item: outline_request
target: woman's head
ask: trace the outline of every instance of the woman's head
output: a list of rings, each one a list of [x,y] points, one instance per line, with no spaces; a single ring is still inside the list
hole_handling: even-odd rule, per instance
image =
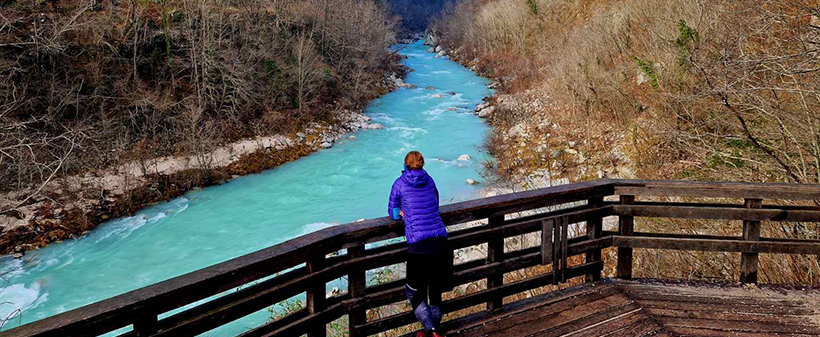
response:
[[[405,166],[411,170],[415,170],[422,169],[424,165],[424,159],[421,153],[417,151],[411,151],[406,155],[405,160]]]

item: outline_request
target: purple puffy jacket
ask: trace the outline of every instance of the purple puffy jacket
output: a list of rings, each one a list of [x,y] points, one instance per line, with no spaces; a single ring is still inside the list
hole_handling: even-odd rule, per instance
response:
[[[388,208],[388,213],[390,217],[395,219],[393,209],[398,208],[404,212],[405,234],[408,244],[412,244],[422,240],[440,237],[447,238],[447,231],[444,225],[439,212],[439,194],[434,181],[424,169],[410,170],[406,168],[394,183],[391,190]]]

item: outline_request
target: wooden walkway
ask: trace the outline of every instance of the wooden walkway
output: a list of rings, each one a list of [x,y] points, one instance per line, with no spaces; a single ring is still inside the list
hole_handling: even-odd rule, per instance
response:
[[[657,281],[631,281],[608,279],[603,281],[585,284],[505,306],[502,310],[493,314],[480,314],[446,323],[448,337],[500,336],[511,337],[536,336],[564,336],[581,337],[604,336],[721,336],[751,337],[774,336],[803,337],[820,336],[820,291],[782,288],[732,285],[661,283]]]

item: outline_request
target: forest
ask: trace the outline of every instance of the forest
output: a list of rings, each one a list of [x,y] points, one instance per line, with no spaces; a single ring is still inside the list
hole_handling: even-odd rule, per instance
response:
[[[230,1],[200,0],[56,1],[25,0],[0,2],[0,153],[0,191],[41,186],[54,178],[162,156],[205,153],[224,143],[253,136],[294,133],[312,121],[333,119],[338,111],[361,108],[366,102],[386,91],[381,82],[387,72],[399,71],[396,56],[386,48],[395,42],[396,19],[380,2],[349,0],[242,0]]]

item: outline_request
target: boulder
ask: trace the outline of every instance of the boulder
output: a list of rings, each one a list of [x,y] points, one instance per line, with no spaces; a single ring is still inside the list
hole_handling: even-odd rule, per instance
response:
[[[649,78],[643,71],[639,70],[638,69],[637,76],[637,84],[640,85],[647,83],[650,79]]]
[[[436,57],[443,57],[447,55],[446,51],[442,50],[437,53]]]
[[[526,131],[526,127],[523,123],[519,123],[508,130],[507,133],[508,137],[516,137],[520,136],[522,137],[526,137],[527,133]]]
[[[437,89],[433,86],[427,86],[429,87],[425,87],[425,89],[429,90],[433,90]]]
[[[377,123],[373,123],[368,125],[368,129],[374,130],[375,129],[382,129],[386,128],[382,125]]]
[[[495,112],[496,108],[497,107],[490,106],[478,112],[478,117],[483,118],[488,118]]]
[[[300,140],[305,138],[306,137],[305,133],[301,132],[297,132],[296,135]]]
[[[468,154],[463,154],[456,159],[459,161],[469,161],[471,160],[471,156]]]
[[[435,53],[435,48],[432,47],[428,49],[427,52],[431,53]]]
[[[471,179],[466,179],[466,183],[470,185],[474,185],[478,183],[475,180]]]
[[[452,96],[455,96],[456,94],[457,93],[453,91],[449,91],[448,94]]]
[[[485,102],[476,106],[475,111],[477,112],[482,110],[490,106],[490,103],[486,102]]]
[[[348,139],[353,140],[357,140],[357,137],[354,135],[350,135]]]
[[[434,98],[442,98],[443,96],[442,94],[438,93],[434,94],[433,94],[429,97]]]
[[[323,142],[318,146],[321,148],[328,149],[326,148],[331,148],[333,144],[331,143],[333,142],[329,142],[325,141],[327,142]]]
[[[435,49],[436,54],[437,53],[439,53],[444,49],[441,46],[437,46]]]

